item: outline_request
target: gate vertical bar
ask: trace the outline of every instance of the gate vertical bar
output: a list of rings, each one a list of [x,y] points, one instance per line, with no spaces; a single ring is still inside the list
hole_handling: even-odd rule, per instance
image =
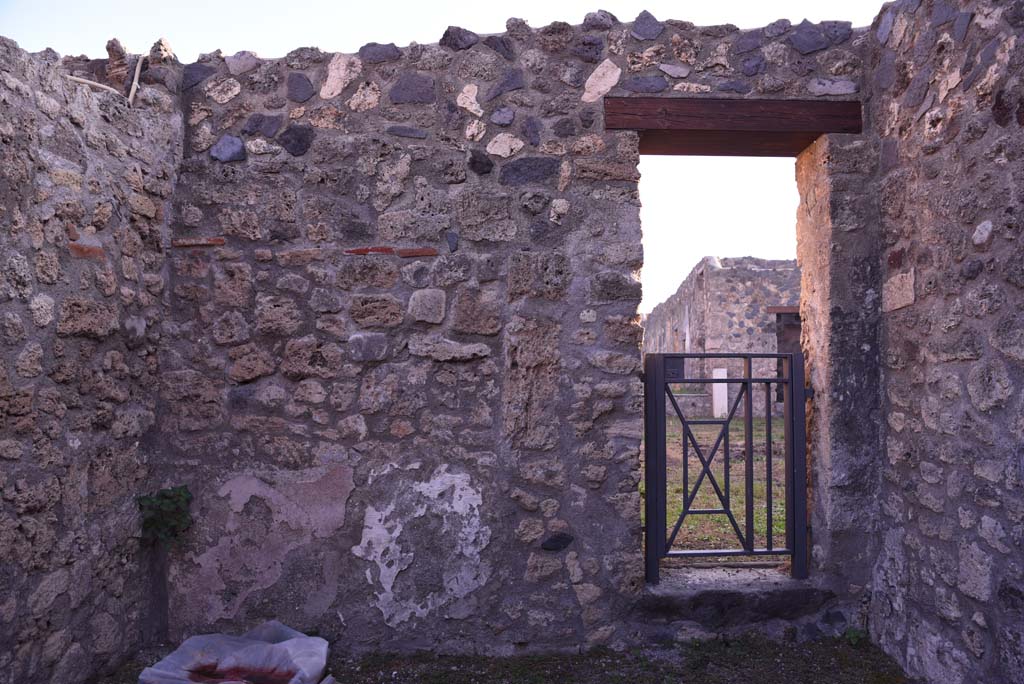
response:
[[[792,370],[793,366],[791,354],[782,358],[782,376],[786,381],[783,385],[783,405],[784,475],[785,529],[785,546],[791,553],[794,547],[793,510],[794,490],[795,484],[793,474],[793,432],[792,427],[793,421]]]
[[[773,504],[773,474],[772,451],[773,447],[772,440],[772,398],[771,383],[765,383],[765,409],[766,413],[765,434],[766,496],[766,547],[769,551],[773,550]]]
[[[655,584],[659,582],[659,563],[665,541],[665,516],[661,502],[664,496],[665,472],[664,460],[665,446],[665,401],[662,356],[654,354],[645,354],[644,365],[645,423],[644,446],[645,488],[645,573],[648,583]]]
[[[747,552],[752,552],[755,547],[754,540],[754,468],[753,445],[753,385],[752,360],[749,356],[743,359],[744,386],[744,391],[745,475],[745,544]]]
[[[792,359],[790,387],[792,403],[793,478],[794,484],[793,509],[793,547],[792,576],[797,579],[806,579],[809,573],[807,499],[807,477],[804,362],[803,355],[795,352]]]

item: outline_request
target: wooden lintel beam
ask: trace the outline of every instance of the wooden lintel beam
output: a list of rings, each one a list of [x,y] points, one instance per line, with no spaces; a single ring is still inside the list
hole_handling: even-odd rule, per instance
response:
[[[604,104],[606,129],[617,129],[677,131],[741,131],[767,133],[805,133],[817,135],[825,133],[862,133],[862,107],[859,101],[689,98],[645,97],[605,97]]]

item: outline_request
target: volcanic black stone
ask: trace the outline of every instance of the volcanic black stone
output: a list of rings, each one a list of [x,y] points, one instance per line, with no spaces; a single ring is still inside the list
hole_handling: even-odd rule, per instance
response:
[[[293,124],[287,127],[278,137],[277,141],[287,151],[294,156],[303,156],[309,149],[315,136],[315,131],[311,126],[299,124]]]
[[[660,22],[648,11],[644,10],[638,15],[634,21],[631,32],[633,36],[639,40],[654,40],[663,32],[664,25]]]
[[[571,53],[585,62],[596,63],[600,61],[604,53],[604,42],[599,36],[585,35],[578,39],[571,49]]]
[[[401,52],[394,43],[382,44],[372,42],[364,45],[358,50],[358,56],[364,63],[373,64],[383,63],[398,60],[402,56]]]
[[[732,49],[732,54],[744,54],[759,48],[763,45],[765,37],[764,30],[760,29],[742,33],[733,44]]]
[[[276,135],[284,119],[283,115],[268,115],[260,113],[253,113],[248,119],[243,127],[241,132],[245,135],[260,135],[267,138],[271,138]]]
[[[311,82],[304,74],[296,72],[290,72],[287,78],[286,84],[287,86],[286,91],[288,99],[295,102],[302,103],[307,101],[312,97],[315,92]]]
[[[586,14],[582,27],[586,30],[607,30],[616,24],[618,20],[614,15],[604,10],[600,10]]]
[[[830,42],[818,27],[806,20],[800,23],[794,32],[788,39],[791,46],[802,54],[806,55],[826,49],[830,46]]]
[[[791,28],[791,22],[787,19],[780,19],[768,25],[764,30],[764,35],[768,38],[775,38],[782,35]]]
[[[582,127],[589,130],[596,120],[596,112],[592,109],[586,109],[581,111],[580,111],[578,116]]]
[[[661,76],[641,76],[630,78],[623,82],[622,87],[627,90],[637,93],[659,93],[667,89],[669,84],[665,78]]]
[[[552,551],[559,551],[565,549],[574,539],[573,535],[563,532],[556,532],[542,542],[541,547],[543,550]]]
[[[887,49],[883,54],[874,72],[873,77],[876,87],[882,90],[886,90],[892,87],[895,83],[897,76],[896,62],[895,53]]]
[[[418,139],[426,139],[428,135],[427,131],[415,127],[404,125],[393,125],[386,129],[386,133],[399,137]]]
[[[459,234],[455,231],[447,231],[445,235],[449,248],[450,252],[454,253],[458,250],[459,242]]]
[[[954,22],[953,33],[955,41],[959,43],[963,41],[966,35],[974,16],[972,12],[960,12]]]
[[[488,91],[484,98],[484,102],[489,102],[508,92],[524,88],[525,84],[523,69],[513,68],[507,71]]]
[[[181,87],[183,91],[191,88],[198,84],[216,72],[216,69],[206,64],[195,63],[184,66],[182,82]]]
[[[444,33],[439,42],[440,47],[446,47],[452,50],[457,51],[469,49],[479,41],[479,36],[474,32],[455,26],[449,26]]]
[[[719,84],[716,89],[721,92],[729,92],[743,94],[749,93],[751,91],[751,87],[748,82],[740,80],[729,80]]]
[[[389,97],[394,104],[427,104],[432,103],[436,100],[435,85],[434,79],[427,75],[414,72],[407,72],[402,74],[389,92]]]
[[[890,10],[885,13],[880,20],[876,35],[879,43],[883,45],[887,42],[894,24],[894,12]]]
[[[543,183],[549,180],[557,173],[561,162],[555,157],[523,157],[507,163],[501,168],[499,179],[500,184],[516,186],[534,183]]]
[[[1005,90],[1001,90],[996,93],[992,109],[994,122],[1001,127],[1005,127],[1010,124],[1013,119],[1014,102]]]
[[[912,79],[905,92],[903,98],[903,105],[908,108],[914,109],[920,106],[924,101],[930,86],[930,75],[922,72]]]
[[[1007,23],[1015,28],[1019,28],[1024,27],[1024,0],[1018,0],[1005,10],[1003,17]]]
[[[526,139],[532,146],[537,147],[540,143],[543,126],[541,122],[538,118],[530,116],[525,119],[521,128],[521,132]]]
[[[552,129],[556,136],[563,138],[571,137],[576,135],[576,126],[574,120],[570,118],[562,118],[555,123]]]
[[[210,149],[210,156],[223,163],[246,160],[246,151],[244,143],[241,138],[231,135],[223,135]]]
[[[501,36],[494,35],[486,37],[482,43],[503,57],[507,60],[512,61],[515,56],[514,45],[512,40],[506,36]]]
[[[472,149],[470,153],[470,158],[468,164],[469,169],[478,175],[485,175],[490,173],[494,167],[494,163],[483,150],[476,149]]]
[[[847,41],[852,36],[852,26],[851,22],[830,21],[821,22],[821,28],[825,36],[832,45],[838,45]]]
[[[741,63],[741,71],[747,76],[754,76],[766,70],[766,61],[763,55],[759,53],[758,54],[749,56],[743,59]]]
[[[932,27],[938,27],[954,19],[957,14],[957,10],[941,0],[933,5],[932,14],[930,20]]]
[[[501,107],[491,114],[490,121],[495,124],[501,126],[507,126],[513,123],[515,116],[515,110],[510,107]]]

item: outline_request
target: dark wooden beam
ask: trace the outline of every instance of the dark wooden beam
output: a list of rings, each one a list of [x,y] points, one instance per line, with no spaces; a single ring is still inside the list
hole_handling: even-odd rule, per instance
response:
[[[645,154],[680,155],[769,156],[796,157],[819,136],[826,133],[862,133],[861,103],[857,101],[843,101],[630,97],[631,98],[604,98],[605,128],[609,130],[631,129],[640,132],[640,153]]]

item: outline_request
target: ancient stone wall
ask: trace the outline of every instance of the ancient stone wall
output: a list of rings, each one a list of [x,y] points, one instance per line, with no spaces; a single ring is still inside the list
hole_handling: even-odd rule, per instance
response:
[[[951,671],[964,682],[1020,673],[1020,454],[1019,226],[1021,3],[972,3],[963,13],[940,2],[905,1],[885,11],[869,34],[837,22],[774,25],[754,31],[659,21],[645,13],[627,25],[600,11],[576,28],[560,22],[537,30],[511,19],[506,34],[483,37],[453,27],[436,46],[367,44],[354,56],[299,49],[280,59],[213,54],[190,66],[148,64],[137,101],[65,83],[55,54],[27,55],[5,40],[0,65],[3,314],[0,542],[0,669],[8,680],[81,681],[134,646],[148,611],[167,614],[172,637],[276,617],[354,650],[512,651],[627,643],[636,637],[627,617],[642,584],[638,481],[641,411],[636,271],[641,267],[636,134],[603,131],[601,97],[660,94],[666,97],[859,97],[861,62],[872,66],[865,136],[824,136],[796,162],[801,201],[798,247],[809,376],[814,580],[846,601],[870,598],[871,634],[912,669],[940,682]],[[196,524],[169,559],[167,597],[148,591],[133,495],[176,483],[192,487]],[[126,80],[130,65],[82,64]]]
[[[513,19],[506,35],[483,37],[451,28],[437,46],[365,45],[356,56],[301,49],[279,60],[213,55],[185,69],[183,99],[189,123],[172,233],[182,246],[173,255],[168,342],[162,352],[161,420],[165,472],[192,485],[197,494],[197,529],[171,563],[171,634],[249,622],[272,615],[359,649],[507,650],[624,642],[623,611],[641,587],[638,479],[640,420],[638,284],[632,277],[641,264],[635,134],[603,132],[600,98],[606,94],[829,96],[856,91],[858,61],[849,24],[792,27],[785,21],[759,31],[659,22],[645,13],[630,27],[598,12],[581,27],[558,24],[535,30]]]
[[[125,98],[68,82],[64,75],[75,68],[50,51],[29,56],[9,40],[0,38],[0,475],[0,682],[78,682],[97,669],[114,666],[137,648],[150,616],[149,555],[141,550],[135,496],[145,492],[150,465],[161,456],[144,442],[156,420],[157,348],[162,339],[161,322],[166,311],[165,234],[167,208],[177,172],[183,127],[176,96],[160,85],[142,84],[130,109]]]
[[[881,497],[881,554],[875,571],[871,619],[873,637],[915,673],[937,683],[1024,681],[1024,401],[1021,390],[1024,385],[1024,265],[1021,248],[1024,142],[1021,70],[1024,65],[1024,2],[901,2],[886,9],[872,27],[870,112],[882,136],[878,191],[881,203],[884,285],[881,292],[883,381],[886,418]]]

